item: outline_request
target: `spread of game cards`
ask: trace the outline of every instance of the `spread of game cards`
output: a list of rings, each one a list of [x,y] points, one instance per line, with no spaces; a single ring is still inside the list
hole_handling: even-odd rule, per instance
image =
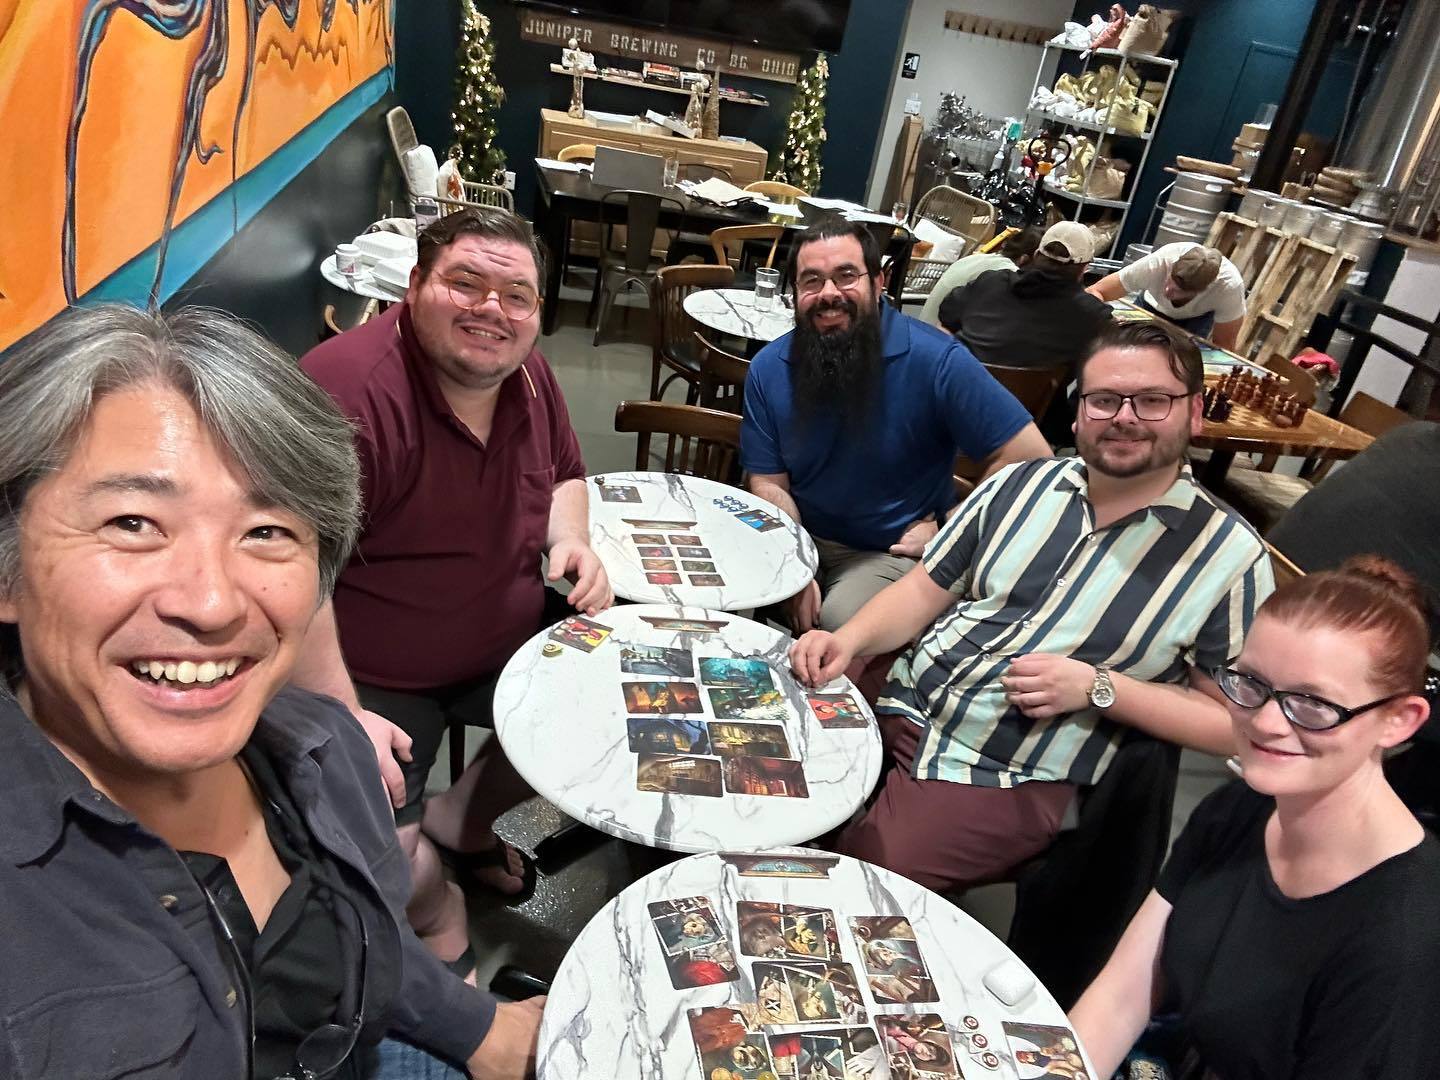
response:
[[[706,853],[669,865],[630,886],[599,913],[580,935],[553,983],[540,1038],[540,1074],[549,1080],[638,1075],[688,1080],[1000,1080],[1090,1080],[1089,1067],[1062,1010],[997,939],[947,902],[902,877],[854,860],[807,848],[778,851]],[[1008,1002],[986,988],[985,974],[1006,969],[1024,992]],[[572,1022],[583,1015],[587,1036],[576,1041]]]
[[[878,774],[880,747],[873,715],[855,688],[843,679],[817,693],[796,682],[786,659],[790,639],[780,630],[718,611],[631,604],[590,616],[570,615],[517,651],[496,688],[496,728],[509,758],[535,788],[569,813],[625,838],[681,850],[727,845],[790,843],[812,839],[845,820],[868,794]]]
[[[589,478],[591,545],[603,562],[617,595],[641,602],[691,603],[719,610],[752,609],[790,597],[812,579],[818,560],[810,537],[780,510],[743,490],[701,478],[670,473],[608,473]]]

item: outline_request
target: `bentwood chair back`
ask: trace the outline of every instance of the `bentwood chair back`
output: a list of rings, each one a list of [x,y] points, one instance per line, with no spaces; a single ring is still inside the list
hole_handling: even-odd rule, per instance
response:
[[[923,217],[970,238],[978,245],[990,239],[994,231],[996,212],[993,204],[946,185],[940,185],[927,192],[915,207],[916,218]]]
[[[1027,368],[985,364],[985,368],[1018,400],[1037,421],[1044,415],[1057,391],[1070,373],[1070,364],[1062,364],[1047,368]]]
[[[1267,541],[1265,545],[1271,561],[1274,578],[1277,588],[1281,586],[1304,576],[1305,572],[1296,564],[1275,547]]]
[[[1314,406],[1318,393],[1318,385],[1314,376],[1298,366],[1279,352],[1271,354],[1265,362],[1266,369],[1281,379],[1284,384],[1284,392],[1310,406]]]
[[[693,336],[697,346],[701,369],[700,404],[704,407],[743,415],[745,383],[750,365],[750,361],[721,349],[698,332]]]
[[[623,247],[618,247],[614,240],[615,223],[607,221],[604,226],[605,236],[600,251],[600,260],[590,306],[590,317],[595,326],[594,344],[598,345],[605,322],[617,293],[637,283],[648,292],[651,283],[664,261],[663,255],[657,263],[652,254],[658,230],[667,233],[659,246],[663,254],[684,226],[685,205],[676,199],[644,191],[622,190],[608,191],[600,201],[600,216],[604,222],[611,207],[623,206],[625,211],[625,236]],[[662,210],[674,210],[681,222],[677,227],[659,230],[659,220]]]
[[[774,202],[787,203],[793,203],[800,197],[811,194],[799,187],[781,181],[762,180],[749,183],[743,190],[758,194]]]
[[[651,400],[660,402],[668,385],[677,378],[687,383],[686,405],[699,402],[702,377],[700,357],[694,340],[698,325],[683,308],[683,300],[696,290],[729,287],[735,278],[732,267],[701,264],[684,264],[664,267],[657,271],[651,283],[652,361]],[[667,370],[671,373],[660,381]]]
[[[561,149],[556,155],[556,160],[563,162],[569,162],[573,161],[593,163],[596,153],[596,144],[578,143],[569,145]]]
[[[621,401],[615,413],[615,430],[620,433],[637,433],[636,469],[640,471],[651,471],[651,445],[653,436],[665,436],[663,471],[702,477],[730,484],[738,484],[740,473],[738,457],[741,420],[736,414],[695,406],[653,402]]]
[[[754,243],[758,246],[768,241],[769,247],[762,265],[766,268],[772,268],[785,227],[781,225],[762,224],[721,227],[711,232],[711,242],[717,264],[742,269],[744,251],[746,243]]]
[[[677,174],[677,179],[702,183],[709,179],[720,179],[728,182],[732,181],[732,174],[730,170],[722,166],[706,163],[691,162],[679,164]]]

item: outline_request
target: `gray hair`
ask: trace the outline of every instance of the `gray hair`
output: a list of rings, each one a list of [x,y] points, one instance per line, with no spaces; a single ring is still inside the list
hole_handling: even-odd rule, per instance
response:
[[[0,595],[13,595],[21,581],[20,520],[27,494],[47,475],[63,467],[96,403],[108,394],[149,381],[173,388],[192,403],[205,427],[234,459],[257,500],[297,515],[318,532],[320,593],[328,597],[360,530],[359,468],[351,428],[325,393],[301,371],[295,359],[237,318],[215,309],[191,307],[161,314],[115,303],[65,311],[29,338],[0,365]]]

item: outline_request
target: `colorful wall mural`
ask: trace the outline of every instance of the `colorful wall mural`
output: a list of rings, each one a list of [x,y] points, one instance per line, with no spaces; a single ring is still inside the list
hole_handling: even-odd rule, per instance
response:
[[[393,86],[393,0],[0,0],[0,350],[24,336],[71,302],[99,298],[163,303],[342,130]]]

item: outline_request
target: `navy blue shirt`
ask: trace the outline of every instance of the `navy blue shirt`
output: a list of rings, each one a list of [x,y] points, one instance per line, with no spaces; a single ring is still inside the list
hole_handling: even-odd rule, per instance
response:
[[[743,467],[750,474],[788,474],[790,489],[806,529],[816,536],[863,550],[886,551],[913,521],[948,510],[957,500],[952,474],[958,453],[979,461],[997,450],[1032,421],[1026,409],[988,373],[966,347],[946,334],[881,303],[881,321],[884,375],[872,412],[862,425],[848,424],[838,415],[821,415],[796,423],[788,361],[793,332],[770,344],[753,359],[747,379],[741,445]]]

